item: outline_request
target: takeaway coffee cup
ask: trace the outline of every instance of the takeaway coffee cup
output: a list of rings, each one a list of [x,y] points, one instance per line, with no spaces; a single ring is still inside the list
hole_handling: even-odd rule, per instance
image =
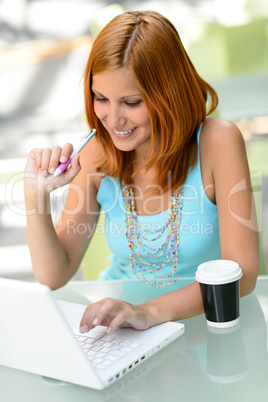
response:
[[[237,324],[239,320],[240,310],[239,312],[240,302],[240,279],[242,275],[242,272],[239,266],[236,262],[228,260],[212,260],[204,263],[198,266],[195,278],[199,282],[201,290],[204,307],[207,323],[210,326],[221,328],[229,327]]]

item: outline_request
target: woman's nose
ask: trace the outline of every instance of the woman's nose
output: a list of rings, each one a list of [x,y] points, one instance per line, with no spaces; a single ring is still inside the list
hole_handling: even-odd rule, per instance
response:
[[[114,128],[120,127],[124,125],[126,121],[126,118],[120,109],[121,108],[115,107],[110,107],[108,113],[107,118],[107,122],[109,126],[109,127]]]

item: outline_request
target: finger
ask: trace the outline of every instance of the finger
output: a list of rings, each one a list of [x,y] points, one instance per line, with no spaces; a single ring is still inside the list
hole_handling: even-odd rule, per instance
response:
[[[50,163],[51,156],[52,150],[49,148],[44,148],[42,152],[42,156],[41,165],[42,174],[43,176],[47,176],[48,175],[48,171]]]
[[[77,154],[72,159],[70,167],[67,170],[67,165],[65,170],[60,175],[56,177],[52,176],[49,177],[54,180],[56,181],[54,182],[61,186],[68,184],[72,181],[79,172],[81,170],[81,166],[79,160],[80,156]],[[74,162],[73,160],[74,158]]]
[[[60,163],[60,157],[62,152],[62,148],[58,146],[54,146],[56,147],[53,147],[51,155],[49,164],[48,171],[51,174],[53,174]]]
[[[70,168],[68,169],[68,173],[70,176],[71,180],[78,174],[81,169],[80,160],[80,155],[78,154],[76,154],[72,159]]]
[[[139,323],[139,319],[135,313],[135,308],[129,303],[114,299],[106,299],[99,309],[96,311],[95,316],[92,321],[93,326],[99,325],[103,325],[109,327],[107,331],[109,333],[113,332],[116,328],[120,326],[127,327],[135,327],[132,323],[136,323],[138,327],[142,327],[144,323]]]
[[[92,321],[92,325],[96,326],[97,325],[105,325],[105,326],[109,324],[111,320],[110,315],[112,315],[116,314],[116,313],[120,307],[118,305],[119,302],[116,300],[108,298],[106,298],[100,306],[98,310],[96,310],[95,314]]]
[[[112,332],[120,326],[129,327],[133,327],[133,326],[129,321],[131,320],[132,316],[131,310],[121,310],[115,316],[110,323],[107,330],[107,333],[111,334]]]
[[[38,148],[35,148],[31,150],[28,155],[28,163],[31,163],[31,161],[34,161],[35,163],[36,170],[38,171],[41,166],[42,156],[42,149]],[[32,168],[32,163],[31,166]]]
[[[68,143],[67,143],[63,146],[62,151],[60,157],[60,163],[64,163],[67,162],[67,161],[71,154],[73,150],[73,148],[72,144]]]
[[[28,172],[37,172],[39,168],[38,166],[37,168],[37,164],[35,152],[36,150],[34,149],[30,151],[27,158],[25,168],[25,173]]]
[[[95,326],[92,323],[93,319],[97,309],[98,309],[98,303],[93,303],[85,309],[84,313],[80,322],[80,327],[79,329],[81,333],[83,333],[87,332]]]
[[[80,333],[83,328],[89,330],[93,328],[97,325],[104,325],[106,326],[111,320],[108,316],[112,312],[115,302],[115,300],[107,298],[102,300],[87,307],[81,320],[80,325]]]

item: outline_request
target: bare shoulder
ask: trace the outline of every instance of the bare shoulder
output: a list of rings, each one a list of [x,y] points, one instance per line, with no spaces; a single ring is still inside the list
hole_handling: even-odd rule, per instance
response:
[[[216,203],[217,196],[216,191],[219,185],[221,186],[229,182],[233,181],[230,186],[234,184],[234,181],[238,181],[249,176],[249,172],[247,159],[244,139],[238,127],[232,122],[218,118],[209,118],[204,122],[200,137],[200,160],[203,184],[206,189],[207,195],[212,202]]]
[[[200,138],[200,147],[201,161],[203,158],[203,162],[212,172],[217,166],[236,160],[236,163],[241,162],[244,164],[247,160],[246,155],[245,142],[241,132],[235,124],[226,120],[218,118],[209,118],[204,123]]]
[[[236,125],[230,121],[219,118],[209,118],[204,122],[203,126],[201,139],[202,143],[205,143],[206,147],[212,148],[216,148],[215,151],[219,147],[223,148],[228,147],[232,145],[243,146],[244,144],[244,139],[240,131]]]
[[[203,125],[202,134],[200,138],[200,144],[206,148],[208,148],[213,151],[217,154],[225,150],[231,151],[235,147],[243,147],[244,149],[245,144],[243,136],[241,132],[235,124],[230,121],[222,119],[215,117],[206,120]]]

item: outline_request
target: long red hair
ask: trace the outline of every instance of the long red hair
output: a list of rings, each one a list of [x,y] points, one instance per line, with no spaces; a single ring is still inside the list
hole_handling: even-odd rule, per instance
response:
[[[118,150],[114,145],[109,134],[94,113],[93,96],[91,89],[93,75],[109,70],[124,68],[139,87],[151,119],[151,148],[144,166],[147,170],[154,165],[158,168],[157,183],[165,192],[168,188],[168,177],[171,177],[171,188],[175,189],[184,183],[190,169],[197,163],[197,129],[207,116],[216,109],[218,102],[217,92],[199,76],[184,48],[177,31],[170,21],[160,14],[152,11],[134,11],[122,14],[114,18],[99,34],[93,44],[86,67],[84,75],[84,86],[85,108],[87,120],[90,127],[96,127],[98,134],[95,139],[100,142],[106,159],[100,165],[99,170],[113,177],[118,177],[127,184],[131,183],[133,173],[133,151],[125,152]],[[158,145],[156,153],[155,148],[156,139]]]

